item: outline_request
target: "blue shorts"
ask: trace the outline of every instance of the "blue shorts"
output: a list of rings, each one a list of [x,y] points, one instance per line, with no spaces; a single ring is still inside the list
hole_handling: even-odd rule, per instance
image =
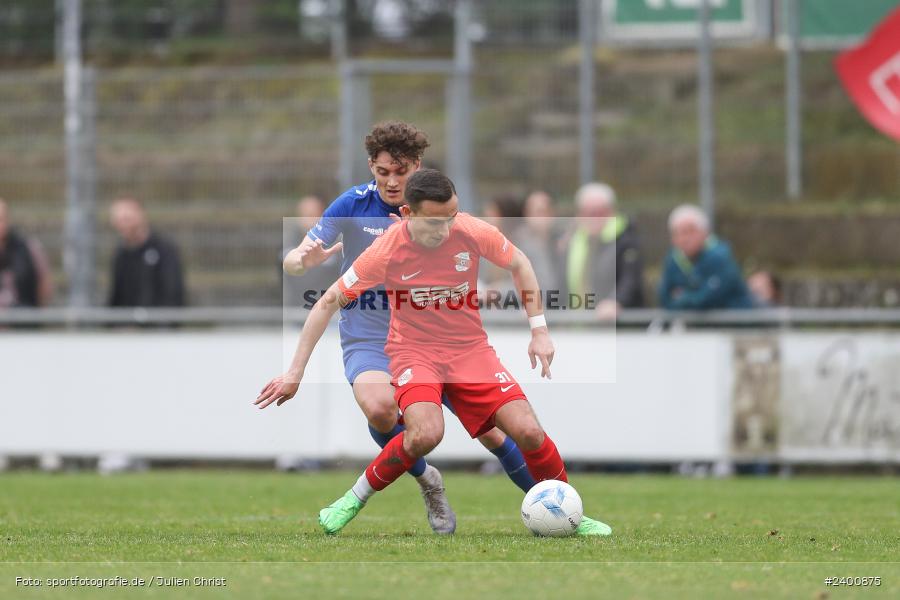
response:
[[[390,375],[389,360],[385,353],[383,343],[373,342],[354,342],[343,347],[343,361],[345,369],[345,377],[351,385],[360,374],[367,371],[381,371]]]
[[[357,377],[362,373],[368,371],[380,371],[390,375],[389,360],[385,353],[383,344],[376,342],[354,342],[343,347],[343,358],[346,379],[351,386]],[[442,400],[449,410],[456,414],[446,394],[442,394]]]

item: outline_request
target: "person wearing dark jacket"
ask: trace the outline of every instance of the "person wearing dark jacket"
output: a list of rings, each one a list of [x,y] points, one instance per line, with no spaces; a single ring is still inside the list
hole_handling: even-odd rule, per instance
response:
[[[567,293],[586,298],[593,297],[597,304],[596,313],[601,319],[614,319],[621,309],[643,307],[643,263],[637,231],[633,223],[625,216],[617,213],[615,209],[616,199],[615,192],[609,185],[602,183],[588,183],[581,187],[576,194],[577,224],[565,244],[564,257],[564,270]]]
[[[41,246],[36,239],[25,236],[10,226],[8,207],[4,200],[0,198],[0,310],[7,308],[22,307],[34,308],[48,305],[52,297],[53,287],[49,263]]]
[[[176,307],[185,305],[185,292],[180,258],[176,246],[164,237],[151,230],[141,202],[131,198],[122,198],[113,202],[110,211],[111,224],[120,236],[120,243],[113,258],[112,284],[109,300],[110,307]]]
[[[753,308],[754,303],[731,251],[730,245],[710,234],[708,217],[695,205],[681,205],[671,213],[668,224],[673,247],[665,260],[659,291],[660,304],[668,310],[696,310]]]

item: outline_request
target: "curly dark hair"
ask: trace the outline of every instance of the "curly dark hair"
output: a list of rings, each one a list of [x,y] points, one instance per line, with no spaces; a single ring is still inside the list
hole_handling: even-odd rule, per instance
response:
[[[365,146],[369,156],[373,160],[383,151],[387,151],[394,160],[401,161],[415,161],[420,160],[426,148],[430,145],[426,134],[411,124],[400,121],[387,121],[376,124],[371,133],[365,137]]]

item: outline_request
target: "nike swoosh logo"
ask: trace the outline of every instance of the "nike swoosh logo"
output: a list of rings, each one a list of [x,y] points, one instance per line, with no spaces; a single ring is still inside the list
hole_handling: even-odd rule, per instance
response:
[[[506,392],[507,391],[516,385],[517,384],[511,384],[511,385],[504,387],[500,387],[500,391],[502,392]]]
[[[410,279],[421,273],[421,270],[409,275],[405,275],[401,274],[401,280],[405,281]]]

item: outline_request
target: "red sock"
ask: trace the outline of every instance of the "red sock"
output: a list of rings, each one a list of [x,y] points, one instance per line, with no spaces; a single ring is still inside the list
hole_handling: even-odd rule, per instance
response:
[[[392,483],[416,463],[417,458],[408,455],[403,448],[404,432],[401,432],[386,444],[379,455],[365,470],[365,475],[370,485],[376,490],[382,490]]]
[[[522,453],[529,471],[536,482],[552,479],[567,482],[567,475],[564,463],[553,441],[545,433],[545,438],[540,447],[535,450],[528,452],[523,450]]]

